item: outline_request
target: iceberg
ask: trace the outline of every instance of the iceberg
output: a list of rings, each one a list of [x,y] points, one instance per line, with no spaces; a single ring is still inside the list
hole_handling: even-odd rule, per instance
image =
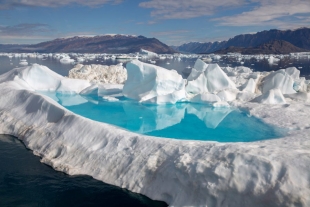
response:
[[[220,67],[216,64],[209,64],[209,65],[198,59],[195,64],[193,69],[187,80],[188,82],[186,87],[186,91],[189,93],[195,93],[193,94],[208,92],[212,93],[226,89],[230,88],[231,89],[236,89],[235,85],[232,81]]]
[[[124,85],[123,92],[124,96],[128,98],[136,100],[141,102],[150,101],[155,103],[159,103],[163,100],[170,103],[174,103],[185,98],[185,94],[183,91],[185,86],[185,82],[182,77],[174,70],[169,70],[153,65],[141,62],[137,60],[134,60],[126,64],[126,66],[128,77]]]
[[[280,90],[282,94],[289,94],[296,93],[296,92],[293,87],[294,85],[294,80],[290,74],[286,73],[287,72],[283,69],[273,72],[266,77],[265,78],[262,84],[262,92],[263,94],[273,89],[278,89]]]
[[[310,160],[310,146],[309,119],[310,109],[303,102],[286,99],[291,104],[277,105],[266,105],[255,102],[237,103],[247,114],[260,117],[266,122],[291,130],[284,138],[247,143],[224,143],[167,139],[159,139],[130,132],[117,127],[87,119],[68,111],[51,98],[38,94],[34,90],[52,90],[56,91],[64,78],[52,72],[45,67],[36,65],[12,70],[0,76],[0,133],[16,136],[36,155],[41,156],[41,162],[49,165],[55,169],[71,175],[88,175],[102,181],[134,192],[143,194],[153,199],[164,201],[171,206],[230,206],[234,207],[247,206],[255,207],[264,206],[278,207],[283,206],[310,206],[310,174],[309,170]],[[161,95],[167,95],[178,91],[184,87],[184,82],[172,71],[169,78],[164,72],[138,62],[133,62],[128,71],[132,69],[135,75],[142,75],[141,70],[148,70],[147,77],[158,77],[162,80],[171,81],[168,86],[155,82],[140,76],[130,77],[129,86],[140,86],[147,88],[146,93],[139,88],[131,88],[138,90],[142,97],[152,94],[151,98]],[[215,127],[226,113],[220,113],[215,109],[209,113],[197,108],[188,109],[192,114],[203,119],[208,126]],[[272,87],[257,101],[278,102],[284,101],[281,95],[283,89],[275,89]],[[155,117],[159,127],[167,124],[159,117]],[[176,122],[182,118],[182,114],[173,114],[173,109],[170,115],[175,116]],[[147,81],[151,81],[152,85],[157,87],[145,85]],[[75,85],[73,91],[77,90]]]

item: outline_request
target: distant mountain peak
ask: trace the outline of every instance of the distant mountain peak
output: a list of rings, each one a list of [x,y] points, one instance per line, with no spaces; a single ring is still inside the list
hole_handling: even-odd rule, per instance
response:
[[[11,47],[10,52],[44,52],[49,53],[64,52],[87,53],[132,53],[139,52],[142,48],[159,54],[164,53],[173,53],[176,51],[171,48],[157,39],[155,38],[147,38],[143,36],[116,34],[106,34],[102,35],[91,36],[87,35],[75,36],[71,37],[59,38],[53,40],[32,45],[27,45],[27,47]],[[9,51],[9,47],[5,46],[0,47],[0,51]]]
[[[264,43],[266,43],[272,40],[282,40],[288,42],[297,47],[295,48],[310,50],[310,28],[306,27],[302,27],[294,30],[279,30],[275,29],[265,30],[260,32],[248,34],[241,34],[229,39],[228,41],[217,42],[195,43],[186,43],[178,47],[175,47],[175,49],[182,52],[193,53],[210,53],[227,48],[231,46],[241,48],[245,48],[256,47]]]
[[[288,42],[283,40],[271,40],[267,42],[260,45],[256,47],[247,48],[241,47],[230,46],[225,49],[219,50],[220,51],[216,51],[213,53],[222,54],[232,53],[251,54],[288,54],[294,52],[307,52],[308,50],[300,48],[299,48]]]

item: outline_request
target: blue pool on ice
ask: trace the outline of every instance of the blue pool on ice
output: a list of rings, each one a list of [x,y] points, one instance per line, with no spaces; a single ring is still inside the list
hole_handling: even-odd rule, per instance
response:
[[[75,94],[65,94],[49,92],[40,92],[51,97],[64,107],[73,112],[80,115],[93,120],[110,124],[138,133],[153,136],[179,139],[190,140],[199,140],[225,142],[248,142],[276,138],[283,136],[283,130],[267,124],[255,117],[250,117],[245,113],[233,108],[215,108],[201,104],[181,103],[173,105],[148,105],[139,103],[123,98],[116,102],[106,101],[99,97],[86,96],[82,96]]]

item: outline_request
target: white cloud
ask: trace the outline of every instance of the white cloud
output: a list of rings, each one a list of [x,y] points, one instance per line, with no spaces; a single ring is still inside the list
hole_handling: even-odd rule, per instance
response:
[[[37,24],[21,23],[23,24],[14,25],[10,26],[0,25],[0,43],[6,43],[4,44],[13,43],[28,43],[32,42],[36,43],[43,40],[48,40],[52,38],[51,35],[50,37],[51,32],[56,32],[52,29],[51,29],[49,25],[45,24]]]
[[[157,19],[187,19],[204,16],[213,15],[219,12],[223,13],[223,10],[231,10],[230,15],[211,19],[220,25],[225,26],[263,26],[276,27],[282,29],[293,28],[310,25],[310,0],[150,0],[139,3],[139,6],[145,8],[151,9],[151,16]],[[236,14],[233,14],[234,11],[240,13]]]
[[[309,16],[307,17],[297,18],[296,15],[305,14],[310,16],[310,1],[308,0],[255,0],[251,1],[260,4],[251,10],[243,12],[243,13],[231,16],[226,16],[218,18],[212,20],[219,21],[219,25],[230,26],[270,26],[287,27],[298,26],[302,26],[309,25]],[[281,20],[282,18],[286,18],[286,20]]]
[[[72,4],[76,4],[86,6],[93,7],[100,6],[106,4],[118,4],[123,2],[123,0],[0,0],[0,9],[10,9],[16,7],[24,6],[35,7],[60,7]]]
[[[25,23],[16,25],[10,26],[8,26],[0,25],[0,36],[18,36],[22,35],[26,36],[38,34],[45,33],[53,31],[47,24],[34,24]]]
[[[160,19],[187,19],[201,16],[205,16],[213,14],[219,9],[235,7],[246,3],[246,0],[150,0],[152,1],[142,2],[139,5],[140,7],[152,9],[151,16]]]

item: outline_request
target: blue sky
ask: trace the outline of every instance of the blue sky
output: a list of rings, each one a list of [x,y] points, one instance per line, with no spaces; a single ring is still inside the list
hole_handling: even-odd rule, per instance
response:
[[[254,33],[260,31],[272,29],[292,29],[310,26],[310,0],[87,0],[0,0],[0,43],[36,43],[62,37],[82,35],[122,34],[141,35],[148,37],[154,37],[169,45],[179,45],[183,43],[194,41],[205,42],[226,40],[239,34]]]

